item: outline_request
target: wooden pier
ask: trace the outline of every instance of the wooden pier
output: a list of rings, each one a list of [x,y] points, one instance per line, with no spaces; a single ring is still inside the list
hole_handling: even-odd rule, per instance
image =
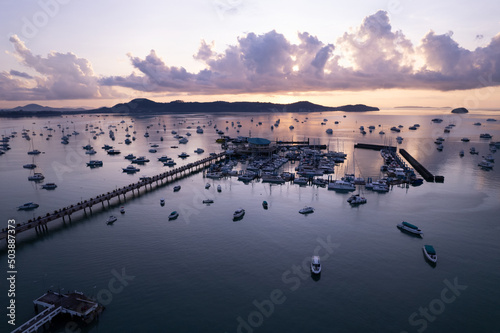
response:
[[[49,290],[49,291],[34,301],[36,311],[38,305],[45,307],[45,309],[16,329],[11,333],[19,333],[36,332],[45,325],[49,323],[50,324],[55,317],[61,314],[69,314],[72,318],[74,316],[86,321],[95,319],[102,311],[103,307],[98,303],[90,299],[80,292],[75,291],[74,293],[62,294],[55,292]]]
[[[414,158],[404,149],[399,149],[399,152],[413,167],[427,182],[434,182],[435,180],[438,182],[443,182],[445,177],[441,176],[435,176],[431,173],[422,165]]]
[[[24,223],[18,223],[15,228],[16,235],[24,231],[32,229],[39,231],[48,231],[47,223],[62,218],[64,223],[67,217],[71,222],[71,214],[83,210],[86,215],[88,210],[91,214],[93,206],[100,203],[104,209],[105,201],[110,207],[110,200],[117,197],[120,201],[121,195],[126,201],[126,193],[137,191],[138,195],[141,187],[147,188],[148,184],[151,190],[152,186],[155,182],[157,186],[164,181],[170,182],[180,176],[186,175],[207,167],[211,163],[225,158],[227,153],[223,152],[174,169],[136,182],[115,190],[97,196],[55,211],[52,213],[48,213],[44,216],[40,216],[33,220],[29,220]],[[8,228],[3,228],[0,233],[0,239],[7,239]]]

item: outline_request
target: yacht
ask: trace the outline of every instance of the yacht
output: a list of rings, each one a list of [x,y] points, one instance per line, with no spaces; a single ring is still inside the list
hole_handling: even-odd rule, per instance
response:
[[[136,156],[132,154],[129,154],[127,155],[123,158],[130,160],[136,159]]]
[[[206,199],[202,201],[204,202],[202,203],[206,204],[210,204],[214,202],[212,199]]]
[[[310,266],[312,274],[319,274],[321,273],[321,269],[320,258],[319,256],[312,256],[311,262],[311,266]]]
[[[414,225],[404,221],[396,226],[402,231],[403,231],[419,236],[421,236],[423,233],[418,227]]]
[[[148,162],[151,161],[144,156],[141,156],[137,158],[132,160],[132,163],[141,164],[143,164]]]
[[[430,261],[432,263],[436,263],[437,261],[437,255],[435,250],[432,245],[424,245],[423,247],[423,251],[426,259]]]
[[[181,186],[180,185],[176,185],[175,187],[174,185],[173,191],[176,192],[180,190],[181,188]]]
[[[127,166],[127,168],[122,168],[123,172],[130,173],[128,174],[134,173],[140,171],[140,169],[133,166],[134,165],[131,165]]]
[[[164,166],[167,166],[172,167],[176,165],[176,163],[171,159],[166,162],[164,162]]]
[[[160,200],[160,205],[163,206],[165,205],[165,200],[166,199],[162,198]]]
[[[118,150],[115,149],[111,149],[107,151],[108,155],[116,155],[122,153]]]
[[[172,211],[168,217],[169,221],[170,220],[176,219],[179,215],[177,211],[173,211],[173,213]]]
[[[349,182],[341,180],[337,180],[337,181],[329,183],[328,185],[328,189],[330,190],[334,190],[340,192],[345,192],[352,191],[356,190],[356,189],[355,185]]]
[[[233,215],[233,220],[241,219],[244,215],[245,214],[245,210],[243,209],[239,209],[235,211]]]
[[[117,222],[117,218],[115,216],[111,215],[106,221],[107,224],[110,225],[108,224],[113,224],[116,220]]]
[[[103,162],[99,160],[90,160],[87,164],[87,166],[92,167],[90,168],[96,167],[103,166]]]
[[[41,153],[42,152],[36,149],[35,149],[31,151],[28,151],[27,154],[30,155],[37,155]]]
[[[197,148],[194,152],[198,154],[200,154],[204,152],[205,151],[201,148]]]
[[[23,165],[23,168],[28,169],[32,169],[36,168],[36,165],[34,164],[27,164]]]
[[[347,199],[347,202],[352,205],[363,204],[367,202],[367,199],[364,197],[362,197],[358,194],[354,195],[353,195]]]
[[[302,214],[309,214],[314,212],[314,208],[312,207],[304,207],[303,209],[299,210],[299,213]]]
[[[35,203],[31,202],[29,202],[17,207],[20,210],[29,210],[34,209],[39,207],[39,205]]]
[[[165,155],[160,157],[159,156],[158,161],[163,162],[167,162],[172,159],[170,158]]]
[[[120,213],[123,214],[125,213],[125,211],[124,207],[121,207],[120,209]]]
[[[190,156],[186,153],[184,152],[182,152],[182,153],[177,156],[181,158],[186,158]]]
[[[484,169],[492,169],[494,165],[493,163],[485,160],[483,160],[477,165]]]
[[[47,183],[41,186],[43,187],[41,188],[46,189],[54,189],[58,186],[54,183]]]
[[[33,175],[28,177],[28,180],[31,181],[40,181],[44,179],[45,179],[45,178],[42,173],[34,173]]]
[[[221,192],[222,191],[221,186],[222,185],[218,185],[217,188],[217,192]]]

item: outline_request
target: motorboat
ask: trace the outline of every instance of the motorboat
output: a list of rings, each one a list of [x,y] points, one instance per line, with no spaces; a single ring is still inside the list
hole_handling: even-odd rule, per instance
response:
[[[367,200],[366,198],[359,195],[360,194],[356,194],[354,195],[353,195],[347,199],[347,202],[352,205],[363,204],[367,202]]]
[[[470,154],[478,154],[478,151],[476,151],[475,147],[471,147],[470,150]]]
[[[206,204],[210,204],[214,202],[214,200],[210,199],[207,199],[203,200],[203,203]]]
[[[168,166],[172,167],[176,165],[176,163],[172,160],[168,160],[170,161],[164,162],[164,166]]]
[[[179,144],[184,144],[188,143],[189,140],[186,138],[184,137],[179,140]]]
[[[107,224],[110,225],[108,224],[113,224],[116,220],[117,222],[117,218],[115,216],[111,215],[106,221]]]
[[[205,188],[205,189],[209,189],[211,185],[208,183],[206,183]]]
[[[201,148],[197,148],[194,152],[198,154],[200,154],[204,152],[205,151]]]
[[[222,190],[221,185],[218,185],[217,188],[217,192],[221,192]]]
[[[92,167],[90,168],[96,167],[103,166],[103,162],[100,160],[90,160],[87,164],[87,166]]]
[[[180,185],[176,185],[175,187],[174,185],[173,191],[175,192],[180,191],[181,187]]]
[[[333,130],[330,128],[329,127],[326,131],[327,134],[333,134]]]
[[[30,155],[37,155],[41,153],[42,152],[36,149],[35,149],[31,151],[28,151],[27,154]]]
[[[493,163],[483,159],[479,164],[478,162],[478,166],[479,166],[484,169],[492,169],[494,165]]]
[[[465,137],[464,137],[460,140],[463,142],[468,142],[471,140],[469,138]]]
[[[170,220],[176,219],[179,215],[177,211],[173,211],[173,213],[172,211],[168,217],[169,221]]]
[[[102,148],[102,149],[107,150],[114,148],[113,147],[107,144],[105,144]]]
[[[403,231],[419,236],[421,236],[423,233],[418,227],[410,223],[404,221],[396,226],[402,231]]]
[[[198,134],[203,134],[203,129],[200,127],[198,127],[196,131]]]
[[[91,150],[88,150],[84,153],[88,155],[92,155],[96,154],[96,151],[93,149],[89,149]]]
[[[245,210],[243,209],[239,209],[235,211],[233,215],[233,220],[241,219],[245,214]]]
[[[320,257],[318,256],[312,256],[311,260],[311,264],[310,269],[311,267],[311,272],[314,274],[320,274],[321,272],[321,268]]]
[[[39,205],[35,203],[31,202],[29,202],[17,207],[20,210],[29,210],[34,209],[39,207]]]
[[[480,138],[483,139],[491,139],[492,137],[493,136],[487,133],[482,133],[481,135],[480,133]]]
[[[111,150],[107,150],[107,154],[110,155],[117,155],[121,153],[120,150],[114,149],[109,149]]]
[[[120,209],[120,213],[123,214],[125,213],[125,211],[124,207],[121,207]]]
[[[314,208],[312,207],[305,207],[300,210],[299,211],[300,214],[309,214],[314,212]]]
[[[328,189],[330,190],[334,190],[338,192],[342,192],[355,191],[356,189],[355,185],[349,182],[341,180],[337,180],[337,181],[329,183],[328,185]]]
[[[459,152],[459,156],[462,157],[464,156],[464,150],[462,150]]]
[[[494,162],[494,158],[493,155],[489,154],[487,156],[483,156],[484,160],[489,161],[487,162],[492,162],[492,163]]]
[[[159,156],[158,161],[163,162],[167,162],[172,159],[170,158],[165,155],[160,157]]]
[[[435,264],[437,261],[437,255],[435,250],[432,245],[424,245],[423,247],[423,251],[426,259]]]
[[[43,185],[42,186],[43,189],[49,189],[47,190],[54,189],[58,186],[54,183],[47,183]]]
[[[149,148],[149,153],[156,153],[157,151],[157,149],[151,148],[150,150]]]
[[[443,150],[443,146],[444,145],[440,144],[435,148],[439,151],[442,151]]]
[[[141,164],[143,164],[148,162],[151,161],[144,156],[141,156],[137,158],[132,160],[132,163]]]
[[[186,153],[184,152],[182,152],[182,153],[177,156],[181,158],[186,158],[190,156]]]
[[[130,165],[125,168],[122,168],[123,172],[130,173],[134,173],[140,171],[140,169],[133,166],[134,165]]]
[[[262,205],[264,209],[268,209],[268,202],[267,201],[263,201]]]
[[[165,205],[165,200],[166,199],[162,198],[160,200],[160,205],[163,206]]]
[[[136,156],[132,154],[129,154],[125,156],[125,159],[132,160],[136,159]]]
[[[45,179],[45,178],[42,173],[34,173],[33,175],[28,177],[28,180],[31,181],[40,181]]]

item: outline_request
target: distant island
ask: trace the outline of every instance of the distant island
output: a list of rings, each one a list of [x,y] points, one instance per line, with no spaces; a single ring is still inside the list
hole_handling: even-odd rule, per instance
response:
[[[469,111],[465,108],[463,107],[459,107],[461,108],[456,108],[451,111],[451,113],[455,113],[459,114],[468,113]]]
[[[35,104],[31,104],[25,107],[17,107],[13,109],[4,110],[0,111],[0,117],[30,117],[53,116],[69,114],[130,114],[134,115],[145,114],[166,114],[189,113],[217,113],[240,112],[251,112],[255,113],[268,112],[312,112],[335,111],[356,112],[379,111],[379,108],[368,106],[361,104],[332,107],[324,106],[304,101],[288,104],[283,104],[256,102],[227,102],[223,101],[209,102],[186,102],[178,100],[166,103],[157,102],[147,99],[139,98],[126,103],[119,103],[112,107],[103,107],[96,109],[87,110],[83,109],[61,109],[45,107]]]

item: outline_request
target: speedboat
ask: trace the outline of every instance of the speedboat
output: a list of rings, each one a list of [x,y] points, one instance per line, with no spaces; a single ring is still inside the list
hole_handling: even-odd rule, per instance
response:
[[[172,211],[168,217],[169,221],[170,220],[176,219],[179,215],[177,211],[173,211],[173,213]]]
[[[244,215],[245,214],[245,210],[243,209],[239,209],[235,211],[233,215],[233,220],[241,219]]]
[[[402,231],[403,231],[419,236],[421,236],[423,233],[418,227],[414,225],[404,221],[396,226]]]
[[[311,262],[311,266],[310,266],[312,274],[319,274],[321,273],[321,269],[320,258],[319,256],[312,256]]]
[[[304,214],[309,214],[314,212],[314,208],[312,207],[304,207],[303,209],[299,210],[299,213]]]
[[[354,194],[356,195],[353,195],[347,199],[348,200],[346,201],[352,205],[363,204],[367,202],[367,199],[364,197],[362,197],[358,194]]]
[[[206,204],[210,204],[214,202],[212,199],[206,199],[202,201],[204,202],[202,203]]]
[[[208,183],[206,183],[205,188],[205,189],[209,189],[211,185]]]
[[[176,192],[180,190],[181,188],[181,186],[180,185],[176,185],[175,187],[174,185],[173,191]]]
[[[122,168],[123,172],[130,173],[134,173],[140,171],[140,169],[133,166],[134,165],[130,165],[128,166],[126,167],[128,168]]]
[[[54,183],[47,183],[41,186],[43,187],[41,188],[46,189],[54,189],[58,186]]]
[[[262,205],[264,209],[268,209],[268,205],[267,201],[263,201]]]
[[[163,206],[165,205],[165,200],[166,199],[162,198],[160,200],[160,205]]]
[[[222,188],[221,190],[221,185],[218,185],[217,187],[217,191],[220,192],[221,192]]]
[[[31,181],[40,181],[44,179],[45,179],[45,178],[42,173],[34,173],[33,175],[28,177],[28,180]]]
[[[39,205],[35,203],[31,202],[29,202],[17,207],[20,210],[29,210],[34,209],[39,207]]]
[[[120,209],[120,213],[123,214],[125,213],[125,211],[124,207],[121,207]]]
[[[111,215],[106,221],[107,224],[110,225],[108,224],[113,224],[116,220],[117,222],[117,218],[115,216]]]
[[[435,249],[430,245],[424,245],[423,247],[423,251],[426,259],[430,261],[432,263],[436,263],[437,261],[437,255]]]

